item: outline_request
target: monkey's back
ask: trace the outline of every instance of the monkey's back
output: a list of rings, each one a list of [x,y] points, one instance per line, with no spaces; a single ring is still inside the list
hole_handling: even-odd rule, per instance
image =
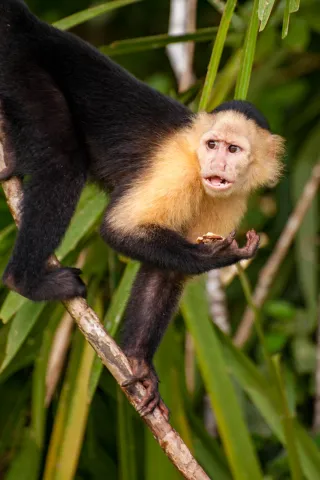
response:
[[[0,69],[3,73],[0,77],[0,95],[9,96],[16,79],[40,76],[47,74],[52,83],[63,95],[70,111],[76,128],[85,145],[92,175],[97,179],[112,187],[122,178],[138,174],[139,169],[144,167],[154,150],[164,137],[190,121],[191,114],[188,109],[172,99],[161,94],[135,78],[118,65],[81,39],[67,32],[63,32],[39,20],[18,0],[0,0],[0,34],[6,39],[0,46]],[[52,88],[48,80],[48,91]]]

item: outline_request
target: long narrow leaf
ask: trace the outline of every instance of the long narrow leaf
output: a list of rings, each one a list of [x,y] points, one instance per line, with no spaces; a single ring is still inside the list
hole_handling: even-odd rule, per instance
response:
[[[199,110],[206,110],[210,97],[211,93],[215,80],[220,62],[223,49],[225,45],[227,34],[232,16],[237,2],[237,0],[227,0],[227,1],[222,17],[219,27],[217,35],[213,48],[203,89],[199,105]]]
[[[44,480],[69,480],[73,479],[81,448],[89,405],[87,394],[89,374],[94,356],[94,352],[90,345],[84,340],[79,331],[77,331],[73,342],[72,355],[60,398],[58,410],[50,443],[45,467]]]
[[[60,20],[53,23],[53,26],[62,30],[67,30],[94,18],[105,13],[124,6],[141,1],[139,0],[113,0],[115,1],[105,3],[76,13],[72,15]]]
[[[260,27],[260,32],[263,31],[267,24],[273,8],[274,4],[275,4],[275,0],[259,0],[258,15],[260,22],[261,22]]]
[[[253,64],[257,38],[259,26],[258,9],[258,4],[259,0],[254,0],[250,20],[245,39],[243,50],[243,56],[240,71],[237,82],[235,94],[235,98],[240,99],[245,99],[248,91],[252,68]]]
[[[199,320],[201,317],[201,326],[205,323],[216,332],[219,343],[223,344],[226,363],[229,371],[239,383],[263,416],[272,430],[282,443],[285,445],[285,438],[281,421],[283,413],[282,405],[276,390],[276,386],[270,383],[267,378],[263,375],[246,355],[235,347],[230,339],[217,328],[213,326],[207,314],[202,314],[204,307],[207,303],[207,299],[204,290],[198,285],[194,285],[193,288],[197,288],[197,301],[194,307],[194,322],[200,324]],[[298,450],[301,457],[301,463],[304,475],[309,480],[314,480],[317,476],[320,469],[320,453],[316,445],[302,426],[295,419],[294,424]],[[182,311],[185,317],[185,310],[183,307]]]
[[[0,369],[0,373],[8,366],[15,356],[28,336],[39,317],[45,307],[45,303],[33,303],[28,301],[18,312],[11,323],[6,346],[4,359]]]
[[[170,44],[186,42],[190,41],[201,42],[213,40],[216,35],[218,28],[216,27],[197,29],[194,33],[175,35],[161,34],[143,37],[134,38],[127,40],[122,40],[116,41],[108,45],[100,47],[100,50],[107,55],[112,56],[137,52],[162,48]],[[231,34],[227,39],[231,42],[240,37],[239,35]]]
[[[284,413],[282,417],[283,428],[286,441],[286,445],[287,449],[292,480],[302,480],[302,473],[299,456],[296,445],[296,433],[294,428],[293,417],[289,409],[286,393],[281,371],[279,355],[273,358],[273,363],[275,368],[277,381],[279,390],[281,394],[282,405],[282,409]]]
[[[6,324],[22,307],[24,305],[28,302],[28,300],[17,293],[12,291],[10,291],[6,297],[2,305],[0,312],[0,317],[3,323]]]
[[[283,19],[282,38],[283,40],[288,34],[290,18],[290,0],[284,0],[286,1],[285,6],[284,16]]]
[[[192,283],[187,287],[182,304],[182,309],[185,320],[194,340],[199,364],[216,417],[219,430],[231,469],[236,480],[251,479],[263,479],[249,434],[244,422],[242,414],[232,385],[227,370],[220,344],[209,322],[205,320],[209,318],[206,302],[201,301],[203,286],[199,283]]]
[[[62,259],[75,248],[80,241],[90,230],[96,223],[101,216],[106,206],[107,201],[105,195],[98,191],[97,194],[82,206],[80,204],[73,218],[62,243],[56,252],[58,259]]]
[[[136,458],[137,457],[136,450],[133,419],[132,414],[132,409],[122,391],[118,387],[117,392],[118,399],[117,408],[118,430],[118,437],[117,441],[121,478],[121,480],[138,480]]]

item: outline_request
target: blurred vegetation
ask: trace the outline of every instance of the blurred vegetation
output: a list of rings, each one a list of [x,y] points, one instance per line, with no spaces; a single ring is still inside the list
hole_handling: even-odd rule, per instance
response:
[[[237,276],[226,289],[231,331],[230,338],[215,327],[209,314],[204,277],[188,285],[176,322],[170,326],[156,358],[162,396],[171,410],[172,423],[212,479],[228,480],[232,478],[253,480],[318,479],[320,470],[320,438],[314,415],[317,367],[317,327],[319,316],[319,195],[307,214],[294,243],[281,267],[260,315],[260,331],[253,330],[247,344],[240,350],[233,346],[232,339],[246,306],[246,297]],[[59,325],[69,325],[63,309],[59,304],[33,304],[0,285],[0,478],[7,480],[99,480],[104,478],[126,480],[147,479],[172,480],[180,477],[129,404],[111,376],[101,365],[78,331],[73,330],[66,356],[61,353],[62,367],[47,370],[52,348],[56,351],[55,334]],[[249,210],[239,232],[242,236],[249,227],[266,233],[269,241],[246,271],[247,279],[254,285],[309,177],[313,166],[320,159],[320,0],[302,0],[299,11],[291,14],[288,35],[282,40],[287,28],[289,8],[296,9],[298,1],[239,1],[224,45],[220,30],[218,38],[224,48],[214,88],[201,103],[209,108],[233,96],[247,97],[265,113],[274,131],[287,139],[284,177],[275,189],[260,191],[251,199]],[[198,0],[195,67],[198,82],[186,93],[179,95],[166,50],[170,0],[120,1],[118,7],[81,24],[75,17],[69,19],[73,31],[107,53],[138,77],[163,92],[190,103],[191,108],[197,110],[215,36],[222,17],[214,7],[215,0]],[[104,244],[96,232],[107,199],[94,188],[90,187],[85,190],[70,228],[57,254],[62,263],[82,265],[89,290],[89,301],[113,336],[117,337],[125,304],[137,267],[135,262],[127,263]],[[30,8],[45,20],[67,29],[59,20],[94,5],[89,0],[28,0]],[[1,190],[0,197],[0,271],[1,275],[9,258],[16,231]],[[257,6],[266,28],[257,35]],[[195,355],[186,348],[187,333],[194,339]],[[267,4],[273,7],[269,21],[262,8]],[[186,356],[193,366],[186,382]],[[60,372],[56,386],[52,385],[54,371]],[[49,383],[54,394],[48,398]],[[130,39],[153,36],[135,41]],[[254,61],[251,75],[251,56]]]

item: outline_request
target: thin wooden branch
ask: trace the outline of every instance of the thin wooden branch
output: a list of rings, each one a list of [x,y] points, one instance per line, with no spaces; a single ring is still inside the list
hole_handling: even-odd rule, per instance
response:
[[[272,254],[269,258],[265,266],[261,271],[253,297],[253,302],[258,309],[262,306],[268,295],[271,286],[275,278],[279,268],[289,249],[302,222],[315,196],[320,184],[320,160],[313,168],[310,178],[306,184],[299,200],[293,212],[290,216],[286,225],[277,243]],[[234,343],[238,346],[243,346],[249,338],[254,321],[254,312],[248,306],[234,338]]]
[[[128,360],[116,343],[105,331],[96,313],[90,308],[85,300],[80,297],[72,300],[63,302],[64,306],[75,321],[86,339],[91,345],[103,363],[114,377],[120,386],[131,377],[132,373]],[[194,458],[191,453],[178,434],[164,418],[157,407],[154,412],[143,418],[166,455],[185,478],[192,480],[209,480],[209,478]],[[2,184],[9,208],[16,223],[19,227],[20,217],[19,206],[23,197],[22,184],[16,177]],[[123,390],[131,404],[137,409],[145,391],[141,384],[136,384],[130,393],[124,389]],[[0,171],[5,168],[2,144],[0,142]],[[53,255],[48,262],[53,266],[59,266],[58,260]]]

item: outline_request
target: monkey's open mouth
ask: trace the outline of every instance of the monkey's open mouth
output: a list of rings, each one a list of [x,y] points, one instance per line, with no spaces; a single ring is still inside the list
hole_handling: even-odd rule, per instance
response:
[[[203,179],[206,186],[207,185],[210,189],[219,190],[225,190],[229,189],[232,185],[233,183],[222,177],[218,176],[214,175],[216,176],[207,177]]]

